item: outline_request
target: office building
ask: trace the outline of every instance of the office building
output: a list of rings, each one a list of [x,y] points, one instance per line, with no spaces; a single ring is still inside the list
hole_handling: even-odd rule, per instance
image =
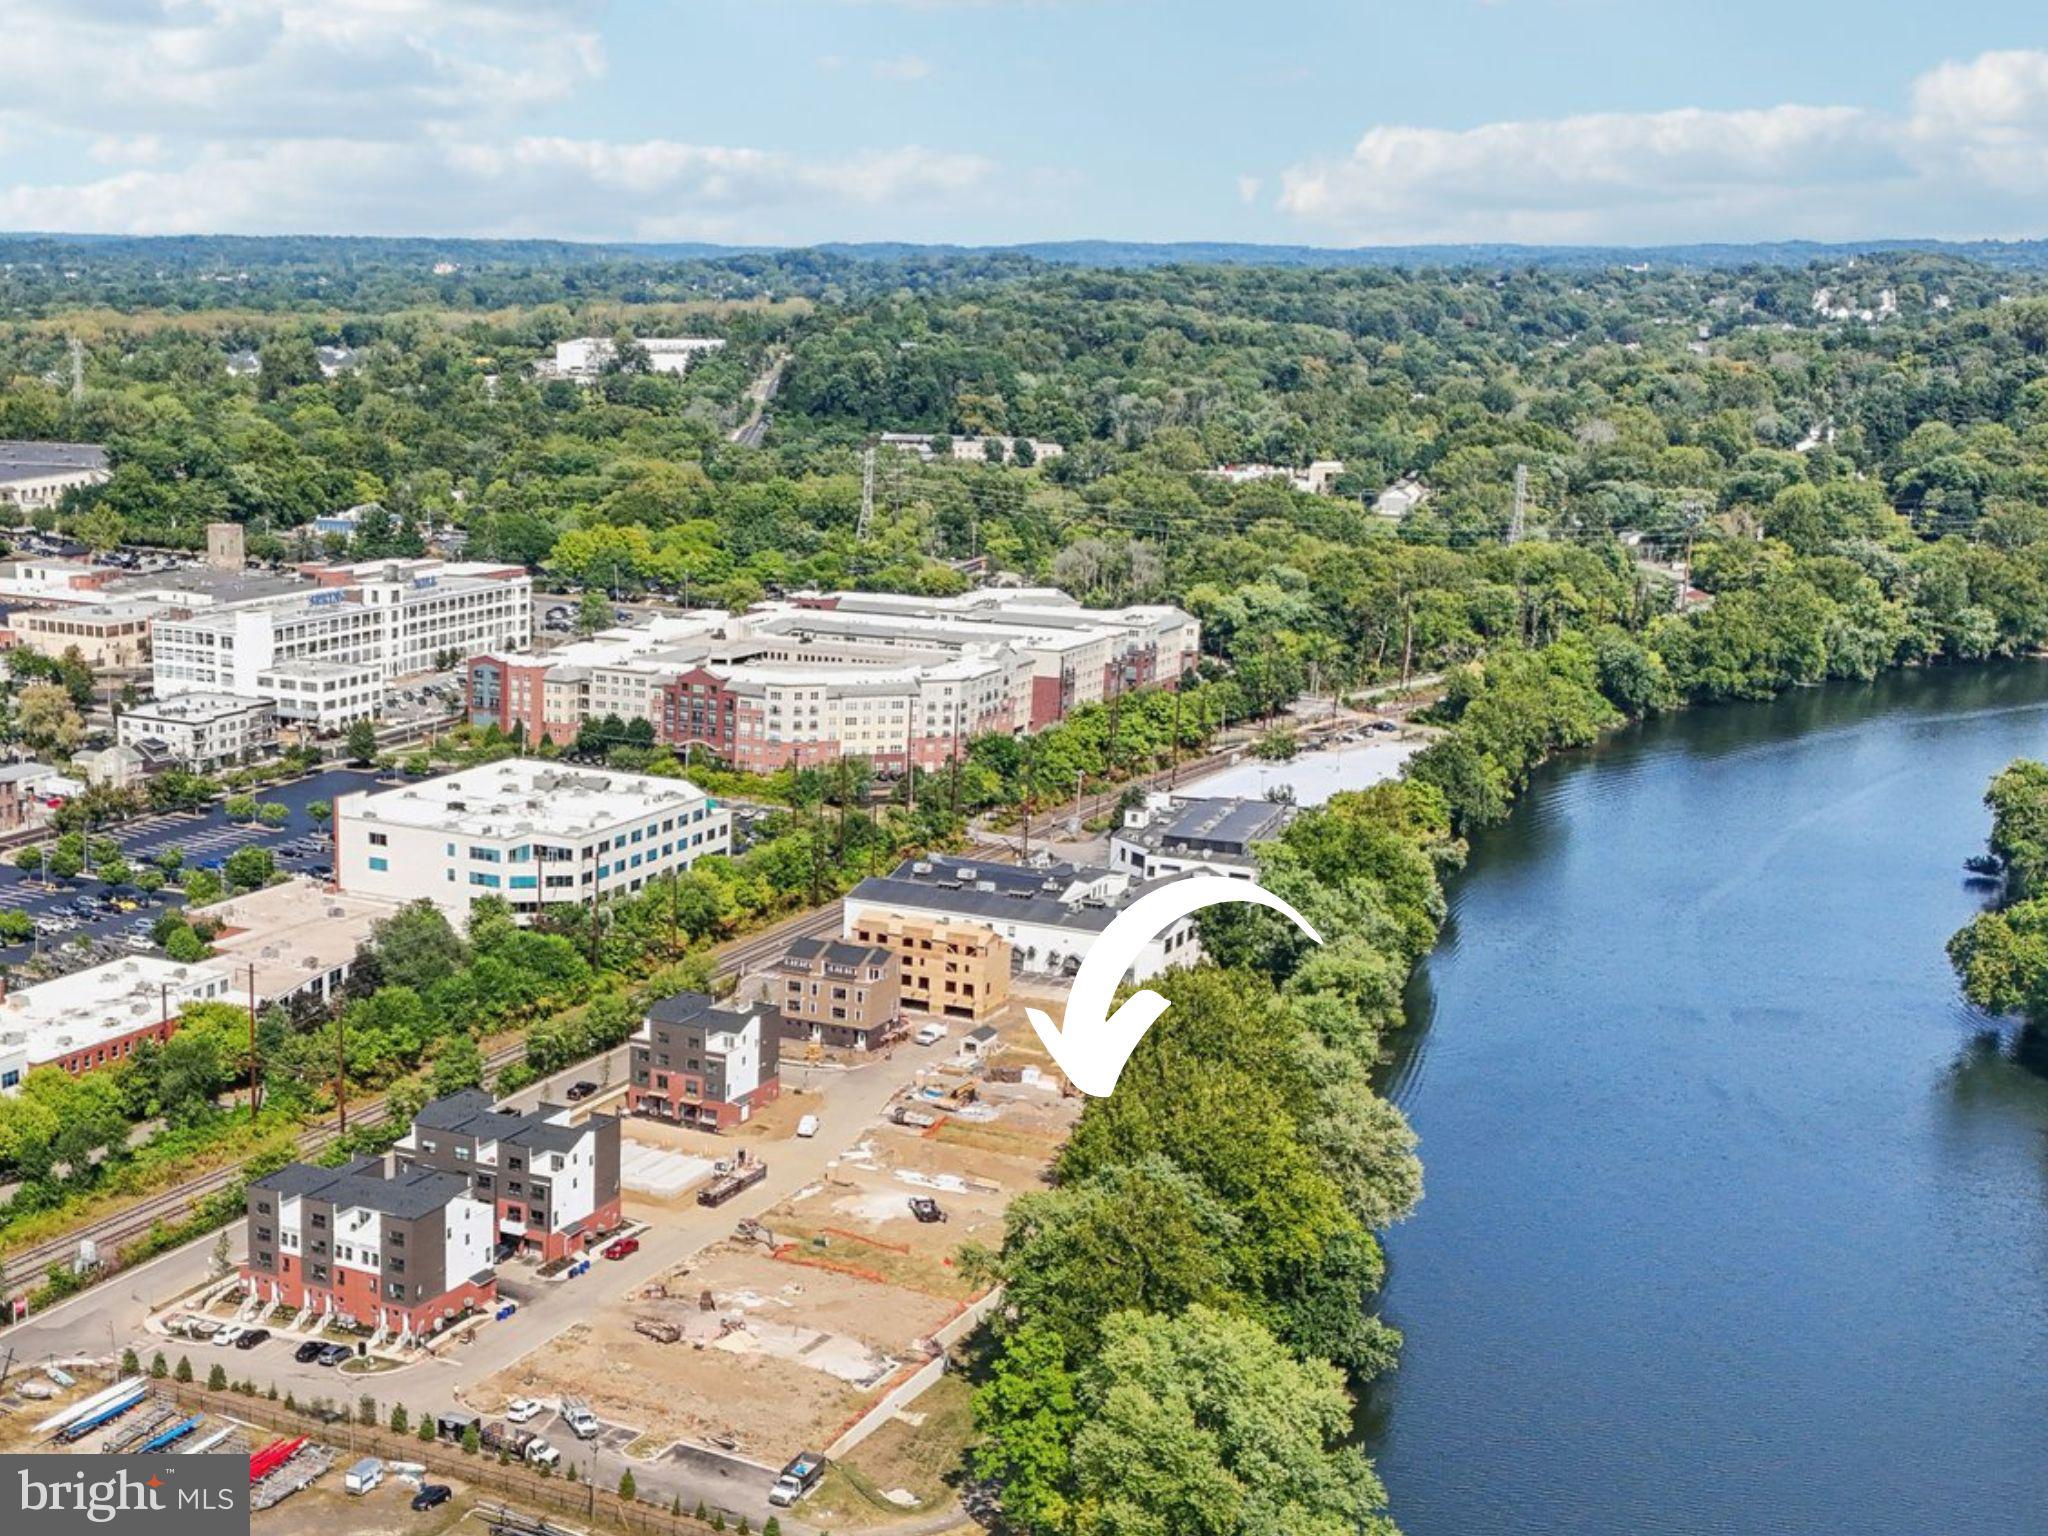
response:
[[[519,917],[531,917],[547,904],[582,903],[636,892],[705,856],[730,852],[730,814],[688,781],[595,769],[572,769],[542,760],[512,758],[389,791],[345,795],[335,803],[337,881],[344,890],[400,900],[430,898],[461,928],[478,897],[501,897]]]
[[[523,568],[420,559],[309,568],[312,587],[214,606],[155,625],[153,671],[157,693],[222,692],[271,698],[283,720],[331,730],[377,712],[384,684],[484,650],[527,644],[531,637],[531,579]]]
[[[183,964],[155,957],[136,957],[113,961],[14,991],[0,999],[0,1091],[13,1091],[30,1070],[51,1065],[76,1075],[132,1058],[146,1040],[164,1041],[175,1031],[185,1005],[228,998],[232,984],[228,968],[218,963]]]
[[[277,710],[272,700],[224,694],[191,693],[133,705],[117,714],[115,735],[119,744],[136,745],[148,740],[160,743],[181,766],[200,774],[252,762],[271,754],[277,742]]]

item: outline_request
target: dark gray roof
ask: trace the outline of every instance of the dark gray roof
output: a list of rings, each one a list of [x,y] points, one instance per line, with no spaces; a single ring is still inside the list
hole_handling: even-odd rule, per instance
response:
[[[677,1024],[688,1024],[715,1008],[715,999],[706,994],[686,991],[652,1002],[647,1009],[647,1016],[658,1022]]]
[[[849,943],[835,939],[805,937],[792,941],[785,952],[787,958],[809,962],[822,956],[829,964],[856,967],[866,964],[890,965],[893,958],[889,950],[880,946]]]
[[[252,1182],[253,1187],[272,1190],[281,1196],[299,1196],[331,1202],[339,1209],[360,1207],[403,1220],[415,1220],[443,1209],[450,1201],[468,1195],[468,1181],[459,1175],[417,1168],[391,1177],[384,1173],[380,1158],[365,1158],[340,1168],[321,1168],[301,1163],[291,1164]]]
[[[1246,856],[1254,844],[1275,839],[1291,815],[1290,807],[1264,800],[1220,798],[1191,800],[1176,805],[1168,816],[1146,828],[1132,829],[1122,834],[1155,847],[1168,847],[1206,853]]]
[[[0,442],[0,483],[32,478],[56,472],[105,469],[107,461],[106,449],[97,445],[73,443],[9,440]]]
[[[480,1089],[467,1089],[426,1104],[415,1118],[414,1126],[482,1140],[491,1140],[563,1153],[574,1149],[590,1128],[558,1124],[550,1117],[562,1113],[561,1107],[544,1103],[532,1112],[496,1109],[489,1094]]]
[[[885,906],[904,906],[990,921],[1010,921],[1096,933],[1106,928],[1122,905],[1096,901],[1070,903],[1060,898],[1078,880],[1089,880],[1110,872],[1063,864],[1040,870],[957,858],[905,862],[889,875],[864,879],[849,893],[852,899]]]

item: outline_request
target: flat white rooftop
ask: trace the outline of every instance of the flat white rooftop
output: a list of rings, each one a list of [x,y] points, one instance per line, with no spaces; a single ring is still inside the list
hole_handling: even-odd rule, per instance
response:
[[[182,964],[157,957],[139,956],[110,962],[16,991],[0,1001],[0,1055],[24,1048],[30,1064],[46,1062],[156,1024],[179,1012],[179,1003],[199,995],[224,995],[231,982],[226,968],[208,963]]]
[[[272,707],[270,699],[216,692],[195,692],[163,698],[132,706],[124,712],[124,719],[139,721],[159,721],[189,724],[205,724],[255,710]]]
[[[688,810],[706,799],[704,792],[686,780],[597,769],[570,768],[537,759],[512,759],[473,768],[411,786],[343,800],[337,810],[344,819],[499,838],[527,834],[573,836],[599,832],[671,809]]]
[[[265,1001],[294,994],[339,967],[351,964],[377,923],[397,913],[401,903],[383,898],[330,890],[307,878],[296,878],[199,909],[222,926],[213,945],[234,969],[237,985],[246,985],[248,974],[242,966],[254,965],[257,995]]]

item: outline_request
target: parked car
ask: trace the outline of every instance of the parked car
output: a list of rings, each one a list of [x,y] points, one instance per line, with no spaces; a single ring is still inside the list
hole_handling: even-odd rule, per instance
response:
[[[640,1246],[638,1238],[629,1236],[616,1239],[602,1250],[603,1256],[609,1260],[621,1260],[638,1251]]]
[[[245,1329],[235,1341],[235,1347],[242,1350],[252,1349],[266,1341],[272,1336],[269,1329],[258,1327]]]
[[[808,1139],[816,1136],[820,1127],[818,1116],[811,1114],[806,1114],[800,1119],[796,1128],[796,1134],[798,1138]]]
[[[317,1359],[327,1346],[317,1340],[311,1340],[300,1344],[294,1352],[294,1360],[298,1363],[310,1363]]]
[[[241,1326],[234,1323],[219,1328],[214,1332],[211,1342],[216,1346],[230,1345],[239,1341],[247,1330]]]
[[[321,1347],[316,1357],[317,1363],[323,1367],[334,1368],[350,1357],[350,1351],[346,1346],[330,1343]]]
[[[424,1511],[433,1509],[446,1502],[453,1496],[450,1485],[429,1483],[423,1485],[413,1497],[410,1506],[413,1511]]]
[[[581,1080],[571,1085],[566,1093],[567,1100],[572,1103],[578,1102],[596,1093],[599,1089],[599,1084],[586,1080]]]
[[[523,1398],[515,1398],[505,1408],[505,1418],[512,1424],[523,1424],[530,1421],[544,1412],[543,1406],[539,1401]]]
[[[947,1215],[937,1201],[928,1197],[910,1197],[909,1203],[912,1214],[919,1223],[939,1223],[947,1220]]]
[[[935,1044],[945,1039],[949,1031],[946,1025],[931,1023],[923,1026],[916,1032],[915,1041],[918,1045],[925,1046]]]

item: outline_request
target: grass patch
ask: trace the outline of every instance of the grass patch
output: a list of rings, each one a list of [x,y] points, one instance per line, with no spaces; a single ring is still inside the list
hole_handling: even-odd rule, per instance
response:
[[[828,1528],[882,1524],[945,1508],[953,1498],[953,1485],[963,1469],[965,1454],[974,1437],[971,1408],[972,1387],[960,1374],[947,1373],[907,1409],[923,1421],[914,1425],[895,1418],[881,1427],[842,1462],[834,1464],[821,1488],[803,1504],[805,1523]],[[910,1492],[921,1502],[916,1510],[889,1501],[884,1494],[900,1489]]]
[[[1044,1164],[1051,1162],[1061,1137],[1020,1131],[991,1123],[966,1121],[948,1117],[933,1133],[933,1140]]]

